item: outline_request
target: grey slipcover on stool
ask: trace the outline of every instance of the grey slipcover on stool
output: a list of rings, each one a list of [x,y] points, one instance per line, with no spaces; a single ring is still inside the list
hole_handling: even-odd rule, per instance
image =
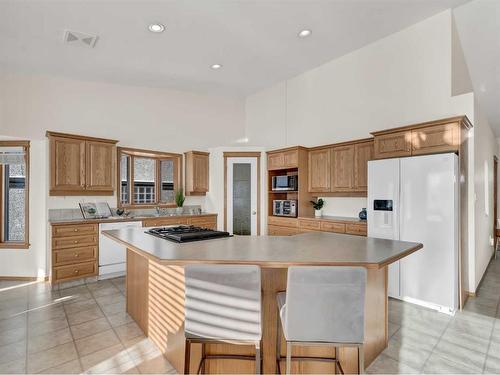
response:
[[[287,293],[283,292],[277,294],[278,315],[277,340],[277,366],[280,373],[280,363],[285,357],[281,357],[281,344],[280,329],[281,327],[287,344],[286,353],[286,374],[290,373],[292,361],[310,360],[334,362],[341,373],[344,373],[337,356],[339,347],[353,346],[358,348],[358,369],[360,373],[364,371],[364,355],[363,351],[364,331],[364,314],[366,279],[366,269],[359,267],[320,267],[288,267]],[[329,345],[335,347],[335,358],[291,357],[292,345]]]
[[[204,369],[204,361],[215,358],[227,359],[256,360],[256,373],[260,373],[261,365],[261,342],[262,338],[261,307],[261,274],[259,266],[249,265],[187,265],[185,269],[185,374],[189,373],[190,353],[190,347],[192,343],[200,343],[202,347],[202,357],[197,373]],[[205,343],[224,343],[250,345],[255,345],[256,351],[256,356],[232,355],[205,355]]]

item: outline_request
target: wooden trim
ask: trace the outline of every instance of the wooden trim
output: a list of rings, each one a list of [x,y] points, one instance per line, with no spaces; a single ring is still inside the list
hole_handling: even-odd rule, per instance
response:
[[[446,124],[454,122],[459,122],[468,129],[473,127],[468,117],[464,115],[465,116],[458,116],[447,118],[431,121],[409,125],[378,131],[371,132],[370,134],[374,136],[382,135],[400,131],[404,131],[422,128],[431,126],[438,125]]]
[[[107,139],[103,138],[94,137],[79,135],[64,133],[50,131],[46,131],[46,137],[58,137],[69,138],[88,141],[92,141],[108,143],[115,144],[119,142],[118,140]]]
[[[0,276],[0,281],[48,281],[49,279],[49,277],[48,276],[42,277],[36,277],[18,276]]]
[[[173,168],[174,174],[174,189],[183,188],[183,155],[175,153],[161,152],[151,150],[135,149],[131,148],[117,147],[116,187],[117,195],[117,207],[126,209],[143,208],[153,208],[157,207],[164,208],[169,208],[176,207],[176,203],[164,203],[160,202],[161,195],[160,188],[160,172],[161,174],[160,163],[163,160],[172,160],[174,164]],[[155,203],[139,204],[133,203],[134,179],[134,157],[155,159]],[[121,203],[121,155],[124,154],[130,156],[129,181],[129,203],[125,204]]]
[[[20,242],[15,242],[9,241],[3,242],[3,199],[4,192],[3,189],[3,177],[4,179],[3,168],[0,164],[0,232],[0,249],[30,249],[29,237],[30,225],[29,210],[30,202],[29,198],[30,182],[30,141],[20,140],[8,141],[0,141],[0,147],[23,147],[25,154],[25,205],[24,209],[25,219],[24,241]]]
[[[260,220],[261,212],[261,152],[223,152],[224,164],[224,230],[227,231],[227,157],[255,157],[257,160],[257,219],[257,235],[261,235],[261,218]]]
[[[335,143],[308,148],[309,151],[314,150],[326,149],[328,148],[344,146],[352,145],[360,143],[364,143],[373,142],[373,137],[369,138],[365,138],[356,140],[340,142],[339,143]]]
[[[267,151],[266,154],[271,154],[283,152],[297,150],[302,149],[307,151],[309,149],[303,146],[293,146],[291,147],[290,147],[278,149]]]

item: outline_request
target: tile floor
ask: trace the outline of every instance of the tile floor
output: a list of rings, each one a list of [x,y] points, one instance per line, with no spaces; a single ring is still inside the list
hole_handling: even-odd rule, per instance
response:
[[[141,373],[145,374],[158,373],[175,373],[174,369],[125,312],[124,277],[56,291],[52,291],[49,285],[45,283],[0,282],[0,373],[65,373]]]
[[[125,312],[124,278],[116,278],[53,292],[46,283],[30,283],[0,282],[0,373],[176,373],[171,366]],[[465,310],[452,317],[395,300],[389,301],[389,346],[372,364],[366,372],[374,374],[405,373],[500,373],[500,259],[491,263],[477,297],[469,300]]]

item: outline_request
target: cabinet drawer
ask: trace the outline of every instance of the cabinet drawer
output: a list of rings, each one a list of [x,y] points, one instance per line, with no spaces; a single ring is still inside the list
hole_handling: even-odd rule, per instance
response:
[[[297,228],[285,227],[273,225],[268,225],[268,235],[271,236],[289,236],[298,234],[299,232]]]
[[[143,220],[143,227],[156,227],[172,225],[188,224],[188,218],[184,217],[169,217],[165,218],[161,218],[147,219]]]
[[[298,220],[294,218],[280,217],[273,216],[269,216],[268,219],[268,224],[271,225],[282,226],[286,227],[297,228],[298,226]]]
[[[192,225],[201,226],[205,225],[216,226],[217,221],[216,217],[209,217],[205,216],[203,217],[193,217],[188,219],[188,223]]]
[[[67,264],[79,263],[84,262],[97,260],[97,246],[90,246],[92,247],[74,248],[61,250],[57,250],[53,251],[53,266],[57,266]]]
[[[346,224],[346,233],[355,235],[366,236],[367,234],[367,228],[366,224],[357,224],[359,223],[353,224],[355,223],[352,224],[348,223],[350,224]]]
[[[55,249],[69,248],[76,247],[80,247],[90,245],[97,245],[98,241],[97,235],[86,235],[84,236],[74,236],[70,237],[52,238],[52,248]]]
[[[318,220],[309,220],[299,219],[299,227],[302,231],[302,229],[311,230],[320,230],[320,221]]]
[[[97,274],[97,264],[95,261],[83,263],[56,267],[53,270],[53,274],[52,276],[53,282],[58,282],[60,281],[73,279],[83,277],[87,277],[92,276]]]
[[[323,221],[320,226],[321,230],[322,231],[340,233],[345,233],[346,231],[346,224],[344,223],[329,222]]]
[[[77,225],[72,225],[52,226],[52,237],[61,237],[74,236],[92,234],[98,234],[98,224],[79,224]]]

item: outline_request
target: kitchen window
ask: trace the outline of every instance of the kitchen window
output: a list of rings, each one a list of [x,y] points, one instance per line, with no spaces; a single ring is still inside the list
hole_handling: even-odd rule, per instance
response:
[[[182,155],[170,153],[124,148],[118,148],[118,158],[119,162],[118,175],[118,184],[119,188],[118,207],[128,207],[133,208],[159,206],[166,207],[175,206],[174,199],[175,191],[180,188],[182,165]]]
[[[27,249],[29,246],[29,224],[28,226],[29,215],[29,141],[0,141],[0,248],[14,248]]]

